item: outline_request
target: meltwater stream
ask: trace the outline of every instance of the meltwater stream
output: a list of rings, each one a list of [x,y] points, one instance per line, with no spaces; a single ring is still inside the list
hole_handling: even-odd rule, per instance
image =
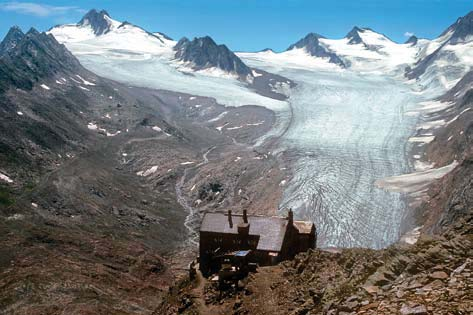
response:
[[[293,178],[287,183],[281,208],[292,207],[299,218],[311,220],[316,223],[318,231],[318,245],[325,247],[359,247],[382,248],[398,240],[403,218],[406,214],[407,206],[401,195],[376,188],[374,184],[377,179],[409,172],[408,155],[408,139],[413,132],[417,118],[405,114],[416,104],[417,98],[406,85],[391,78],[373,75],[365,76],[351,72],[309,71],[297,69],[282,69],[279,73],[295,81],[298,85],[291,93],[289,101],[292,108],[292,120],[287,130],[281,137],[280,144],[288,154],[293,164]]]

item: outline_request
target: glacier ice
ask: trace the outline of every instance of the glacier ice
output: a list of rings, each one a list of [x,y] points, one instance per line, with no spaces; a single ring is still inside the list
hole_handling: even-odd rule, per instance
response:
[[[410,172],[411,168],[407,156],[409,147],[408,140],[415,128],[418,117],[407,114],[418,105],[420,95],[411,92],[409,85],[390,77],[373,74],[368,76],[349,71],[336,71],[326,68],[304,70],[299,67],[288,67],[282,63],[274,63],[241,55],[246,63],[283,75],[295,81],[298,85],[291,93],[289,101],[292,111],[292,119],[287,130],[281,137],[280,143],[292,161],[294,174],[286,184],[281,209],[292,207],[298,218],[313,220],[316,224],[319,236],[318,245],[324,247],[360,247],[382,248],[398,240],[401,234],[401,226],[407,210],[407,204],[400,193],[380,189],[375,186],[376,180]]]

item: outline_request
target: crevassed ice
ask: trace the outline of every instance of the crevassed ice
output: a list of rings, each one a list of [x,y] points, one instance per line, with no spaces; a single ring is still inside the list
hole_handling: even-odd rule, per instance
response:
[[[399,240],[403,218],[406,214],[407,206],[400,193],[386,191],[375,186],[376,180],[410,172],[407,158],[408,140],[415,128],[418,117],[406,114],[419,102],[419,95],[410,92],[408,85],[385,76],[375,75],[365,76],[349,71],[333,71],[326,69],[311,71],[287,67],[282,63],[272,64],[258,58],[252,59],[243,59],[248,64],[277,72],[295,81],[298,85],[291,93],[292,120],[286,132],[282,135],[280,144],[288,153],[293,162],[294,177],[285,184],[284,196],[280,208],[292,207],[298,218],[315,221],[318,231],[318,245],[324,247],[362,247],[381,248]]]

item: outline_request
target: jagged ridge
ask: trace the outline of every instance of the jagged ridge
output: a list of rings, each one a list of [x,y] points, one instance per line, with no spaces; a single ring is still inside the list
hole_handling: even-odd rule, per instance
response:
[[[54,75],[59,72],[70,71],[76,71],[83,68],[77,59],[62,45],[57,42],[54,36],[39,32],[33,28],[24,35],[21,38],[13,47],[8,50],[0,60],[0,91],[4,91],[11,85],[24,89],[31,89],[36,82],[41,78]],[[12,42],[7,36],[1,45],[6,46]],[[21,34],[16,30],[12,30],[17,34]]]
[[[309,33],[305,37],[289,47],[287,50],[292,50],[296,48],[303,48],[311,55],[315,57],[328,58],[330,63],[333,63],[338,65],[344,67],[346,66],[344,62],[336,54],[331,51],[318,40],[325,37],[315,33]]]
[[[195,70],[201,70],[213,67],[218,68],[227,72],[237,74],[242,79],[252,75],[251,70],[247,65],[242,62],[240,58],[236,56],[233,52],[224,45],[217,45],[211,37],[207,36],[199,38],[195,38],[191,41],[185,37],[181,39],[174,48],[175,52],[175,58],[180,61],[192,63],[192,68]]]

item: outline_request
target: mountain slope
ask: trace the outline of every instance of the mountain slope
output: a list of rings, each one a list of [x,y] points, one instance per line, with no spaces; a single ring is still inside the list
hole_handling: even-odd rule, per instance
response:
[[[85,27],[89,26],[92,28],[93,32],[96,36],[99,36],[110,32],[116,23],[111,19],[109,13],[104,10],[97,12],[94,8],[82,18],[78,24],[78,26]]]
[[[465,16],[460,18],[443,32],[438,38],[425,45],[419,53],[419,61],[406,72],[406,76],[410,79],[418,79],[423,85],[439,95],[451,88],[470,70],[473,63],[473,11]]]
[[[250,68],[243,63],[237,56],[224,45],[218,45],[208,36],[200,38],[196,38],[191,41],[186,38],[181,39],[174,48],[176,59],[185,63],[189,63],[191,68],[195,70],[202,70],[216,68],[224,71],[224,72],[237,75],[240,79],[245,80],[249,77],[253,76]]]
[[[186,241],[190,228],[183,225],[189,214],[180,202],[176,186],[187,184],[186,169],[194,169],[198,162],[208,163],[206,174],[197,185],[203,189],[218,175],[223,190],[221,196],[233,193],[237,186],[259,185],[261,176],[267,171],[253,151],[243,152],[250,155],[244,165],[234,161],[241,144],[248,146],[270,129],[275,119],[273,113],[261,107],[249,106],[237,108],[220,106],[214,99],[169,91],[132,87],[100,77],[85,69],[72,54],[51,35],[32,30],[0,60],[0,314],[58,313],[151,314],[173,278],[161,255],[169,255]],[[228,158],[227,169],[204,159],[214,145],[222,149],[214,153],[219,163]],[[210,207],[228,207],[210,196],[201,203]],[[249,170],[240,183],[235,176],[228,176],[229,164],[237,176]],[[277,193],[280,177],[268,184]],[[29,287],[28,293],[16,291],[17,287]],[[183,194],[192,192],[191,187],[185,187]]]
[[[320,42],[320,39],[324,38],[323,36],[313,33],[309,33],[308,35],[294,44],[293,44],[286,50],[288,51],[298,49],[303,49],[309,54],[314,57],[320,57],[318,58],[328,59],[328,62],[341,66],[341,67],[345,67],[345,63],[333,52]]]
[[[175,42],[163,34],[159,33],[150,33],[139,27],[128,22],[120,22],[112,19],[108,13],[103,10],[99,12],[95,10],[91,10],[76,24],[68,24],[55,26],[47,32],[53,35],[59,42],[65,44],[73,51],[91,52],[106,51],[126,52],[127,51],[134,53],[150,53],[159,55],[170,51]]]
[[[406,66],[414,63],[420,50],[426,43],[424,41],[414,44],[412,42],[404,44],[395,43],[384,35],[367,28],[354,27],[343,39],[329,39],[314,33],[310,33],[304,38],[292,45],[285,52],[277,53],[270,51],[266,51],[254,53],[239,53],[238,55],[248,60],[253,60],[257,62],[262,61],[276,65],[282,65],[290,67],[334,70],[338,68],[345,68],[361,72],[403,73]]]
[[[363,28],[355,27],[342,39],[335,40],[331,39],[321,39],[321,42],[324,44],[347,63],[352,69],[362,71],[397,71],[404,65],[414,63],[418,48],[408,44],[399,44],[394,42],[382,34],[376,32],[368,28]]]
[[[18,44],[24,37],[25,36],[24,34],[19,27],[15,26],[12,26],[2,42],[0,44],[0,56],[1,56],[7,53],[11,50],[15,48]]]
[[[417,44],[419,40],[415,35],[412,35],[412,37],[411,35],[405,43],[406,44],[417,45]]]
[[[80,65],[76,58],[62,45],[59,44],[52,35],[48,35],[44,33],[40,33],[34,29],[32,29],[11,47],[11,39],[8,37],[2,42],[2,46],[6,46],[10,44],[10,48],[4,55],[0,61],[0,90],[5,91],[10,84],[23,89],[32,89],[33,85],[41,79],[59,74],[65,74],[80,71],[86,71]]]

